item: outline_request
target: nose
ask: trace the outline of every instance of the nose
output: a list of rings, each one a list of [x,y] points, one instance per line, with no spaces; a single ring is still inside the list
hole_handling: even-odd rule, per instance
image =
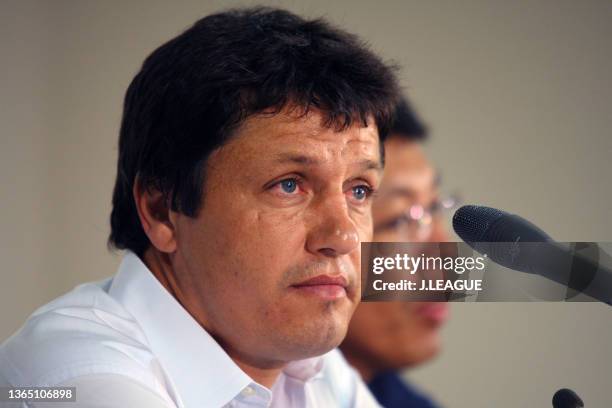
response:
[[[312,222],[306,240],[306,247],[309,252],[327,257],[337,257],[351,252],[359,246],[360,242],[357,226],[350,215],[348,206],[344,194],[340,197],[329,198],[321,198],[318,203],[313,203],[311,216]]]
[[[448,231],[444,217],[440,215],[436,215],[438,216],[433,217],[430,234],[427,239],[427,242],[448,242],[450,238],[449,237]]]

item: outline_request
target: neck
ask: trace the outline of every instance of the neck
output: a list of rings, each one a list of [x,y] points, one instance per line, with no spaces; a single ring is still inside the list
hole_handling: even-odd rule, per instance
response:
[[[275,362],[264,363],[257,361],[238,351],[225,342],[211,330],[203,312],[197,306],[199,302],[189,302],[189,296],[181,289],[169,255],[158,251],[151,247],[143,253],[142,260],[154,276],[177,301],[200,325],[205,330],[217,341],[234,362],[241,369],[256,382],[268,388],[272,388],[283,368],[285,363]]]
[[[270,389],[271,389],[281,373],[285,365],[284,363],[267,363],[255,362],[248,358],[228,348],[222,346],[235,363],[251,378],[258,383]]]
[[[379,372],[374,365],[368,363],[368,359],[363,357],[360,353],[354,353],[349,349],[341,346],[341,349],[348,363],[356,369],[359,373],[366,384],[373,380],[373,379]]]
[[[158,251],[151,247],[145,251],[142,257],[142,260],[154,276],[164,287],[185,309],[189,310],[183,301],[183,297],[172,267],[169,255]]]

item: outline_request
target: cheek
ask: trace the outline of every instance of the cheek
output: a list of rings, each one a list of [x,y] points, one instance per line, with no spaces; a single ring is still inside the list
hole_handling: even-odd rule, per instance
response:
[[[383,232],[377,232],[374,236],[374,241],[381,242],[421,242],[422,240],[414,234],[400,231],[396,230],[391,230]]]
[[[371,242],[373,238],[373,225],[371,213],[371,210],[368,209],[365,213],[354,216],[354,220],[358,233],[361,242]]]
[[[261,210],[243,205],[239,207],[235,204],[226,208],[221,215],[201,229],[200,235],[202,242],[210,239],[208,252],[202,257],[202,261],[212,266],[218,271],[223,271],[225,285],[248,285],[250,294],[265,291],[267,295],[272,289],[277,288],[284,272],[296,263],[296,259],[304,245],[305,229],[300,217],[286,212]]]
[[[292,245],[304,244],[306,237],[306,229],[305,216],[304,212],[294,209],[287,209],[283,210],[273,209],[260,209],[258,210],[253,210],[244,221],[244,225],[251,229],[253,234],[257,236],[262,244],[270,247],[274,250],[282,250]]]
[[[398,334],[405,334],[400,331],[394,316],[393,305],[382,303],[366,303],[361,304],[351,320],[350,339],[362,349],[380,358],[386,358],[401,346],[406,338],[400,338],[399,344],[397,340]]]
[[[353,316],[351,322],[351,330],[361,334],[371,332],[376,332],[380,330],[380,319],[376,318],[380,311],[380,305],[376,303],[361,303],[358,307]]]
[[[361,257],[361,243],[369,242],[373,242],[373,228],[372,219],[368,212],[368,214],[362,214],[357,217],[353,218],[359,239],[360,244],[358,246],[356,250],[349,255],[358,275],[360,273]]]
[[[246,247],[243,256],[251,260],[252,266],[258,265],[257,269],[276,280],[277,284],[287,270],[299,263],[300,258],[304,251],[306,236],[306,229],[302,215],[295,211],[264,210],[251,210],[242,221],[242,228],[248,229],[249,242],[235,243]]]

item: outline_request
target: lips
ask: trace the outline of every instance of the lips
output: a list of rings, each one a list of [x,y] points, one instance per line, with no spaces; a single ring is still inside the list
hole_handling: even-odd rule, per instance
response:
[[[444,323],[448,317],[449,312],[449,308],[447,303],[443,302],[422,302],[416,310],[416,313],[436,325],[440,325]]]
[[[327,300],[337,299],[346,296],[348,284],[346,277],[340,275],[336,276],[320,275],[291,286],[300,293],[308,295],[314,295]]]
[[[348,286],[347,280],[344,276],[340,275],[336,276],[322,275],[314,277],[295,285],[293,285],[297,287],[304,286],[332,285],[336,285],[341,286],[345,288]]]

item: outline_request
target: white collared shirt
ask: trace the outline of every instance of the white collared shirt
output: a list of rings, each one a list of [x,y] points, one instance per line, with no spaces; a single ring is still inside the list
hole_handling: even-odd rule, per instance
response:
[[[165,289],[135,254],[127,252],[115,276],[103,281],[84,284],[35,311],[21,329],[0,346],[0,386],[24,387],[33,386],[76,386],[77,401],[65,403],[66,407],[78,408],[94,406],[98,408],[122,407],[175,408],[234,407],[365,407],[378,406],[355,370],[351,368],[336,349],[322,356],[288,363],[271,390],[258,384],[239,368],[218,344]],[[65,405],[57,403],[19,404],[8,405],[0,401],[0,406],[31,407],[51,406],[57,408]]]

